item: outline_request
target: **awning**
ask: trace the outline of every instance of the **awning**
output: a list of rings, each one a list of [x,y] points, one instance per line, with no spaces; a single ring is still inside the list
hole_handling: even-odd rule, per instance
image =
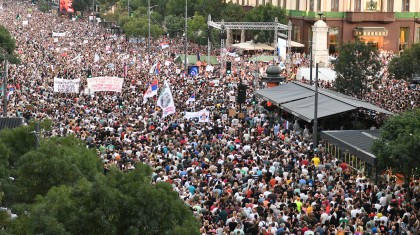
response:
[[[384,27],[356,27],[354,30],[354,36],[388,36],[388,30]]]
[[[315,97],[314,87],[309,85],[298,82],[293,82],[274,87],[256,91],[255,95],[261,99],[269,101],[296,116],[310,123],[314,118],[314,95]],[[359,108],[362,108],[375,111],[380,113],[393,114],[388,111],[371,104],[343,94],[326,89],[318,88],[318,118],[325,117],[345,112]]]
[[[314,111],[315,95],[307,98],[291,102],[286,103],[281,106],[283,109],[297,117],[298,117],[309,122],[314,119]],[[330,98],[326,96],[318,94],[318,107],[317,118],[320,118],[328,116],[349,111],[355,109],[355,107]]]
[[[304,44],[298,42],[292,41],[291,42],[291,47],[295,47],[296,48],[300,47],[304,47]]]
[[[321,131],[321,138],[326,140],[333,144],[337,145],[340,149],[347,150],[352,154],[356,156],[367,163],[372,166],[376,166],[376,156],[371,152],[371,148],[375,139],[379,138],[379,130],[343,130],[341,131]]]

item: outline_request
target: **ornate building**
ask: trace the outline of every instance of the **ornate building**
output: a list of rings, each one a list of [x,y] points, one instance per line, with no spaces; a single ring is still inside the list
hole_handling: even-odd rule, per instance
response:
[[[230,0],[231,2],[246,6],[256,6],[262,4],[270,4],[284,8],[287,10],[289,18],[293,23],[292,40],[308,45],[312,37],[311,28],[315,21],[321,18],[326,22],[329,27],[328,36],[328,46],[330,54],[335,53],[337,48],[344,42],[354,41],[357,38],[371,45],[384,50],[391,50],[397,52],[409,47],[414,43],[420,42],[420,0]]]

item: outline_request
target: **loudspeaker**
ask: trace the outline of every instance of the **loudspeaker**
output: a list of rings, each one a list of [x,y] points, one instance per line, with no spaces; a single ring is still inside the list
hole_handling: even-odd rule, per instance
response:
[[[243,104],[246,102],[246,92],[247,86],[243,84],[239,84],[238,88],[238,92],[237,101],[238,103]]]
[[[227,39],[227,35],[224,31],[224,33],[220,33],[219,37],[221,41],[222,40],[226,40]]]

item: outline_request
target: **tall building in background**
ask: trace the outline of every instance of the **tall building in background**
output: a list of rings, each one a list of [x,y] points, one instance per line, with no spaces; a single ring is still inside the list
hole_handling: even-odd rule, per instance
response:
[[[377,48],[397,52],[401,51],[420,41],[420,0],[230,0],[230,2],[239,4],[245,6],[255,6],[263,4],[270,4],[287,9],[289,19],[293,22],[292,40],[307,45],[311,38],[311,27],[315,21],[321,18],[329,25],[328,42],[329,53],[333,54],[342,43],[353,41],[357,38]]]

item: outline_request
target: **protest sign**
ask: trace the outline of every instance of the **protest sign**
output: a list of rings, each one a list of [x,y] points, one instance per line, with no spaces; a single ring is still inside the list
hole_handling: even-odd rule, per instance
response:
[[[80,79],[76,79],[72,80],[59,78],[54,78],[54,92],[61,93],[78,93],[79,91],[80,83]]]
[[[88,85],[88,89],[92,92],[106,91],[121,92],[123,83],[123,78],[115,77],[92,77],[94,78],[89,78],[87,79]]]

